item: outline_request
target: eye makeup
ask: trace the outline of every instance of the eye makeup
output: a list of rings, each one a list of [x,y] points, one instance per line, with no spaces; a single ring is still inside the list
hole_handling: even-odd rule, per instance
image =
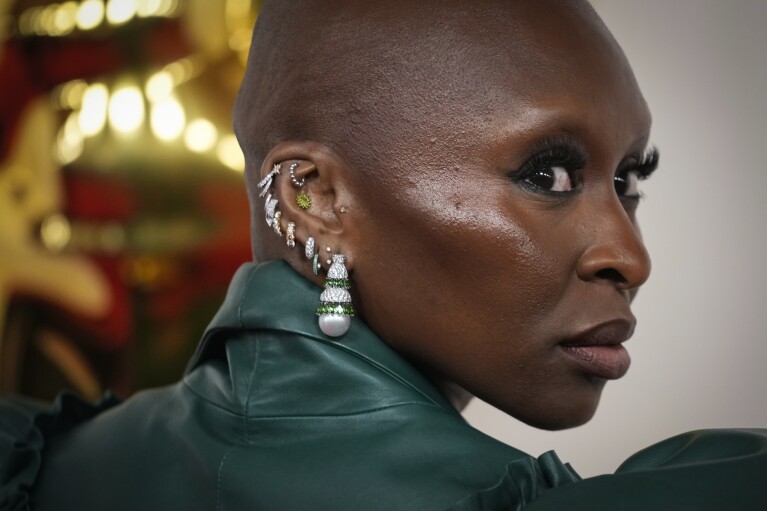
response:
[[[657,169],[659,161],[659,152],[657,148],[651,146],[640,154],[628,158],[619,167],[614,178],[615,187],[616,191],[622,200],[638,201],[645,197],[638,189],[638,182],[647,179]]]
[[[577,172],[586,165],[587,157],[587,151],[581,142],[569,135],[560,135],[555,137],[549,137],[534,145],[522,166],[518,169],[506,174],[512,181],[536,193],[559,198],[577,192],[579,187]],[[562,182],[561,175],[565,171],[569,179],[569,189],[562,191],[552,189]]]
[[[621,164],[617,170],[616,175],[621,175],[630,172],[635,172],[640,180],[648,179],[658,167],[659,163],[659,151],[655,146],[650,146],[640,154],[633,155],[629,157]]]

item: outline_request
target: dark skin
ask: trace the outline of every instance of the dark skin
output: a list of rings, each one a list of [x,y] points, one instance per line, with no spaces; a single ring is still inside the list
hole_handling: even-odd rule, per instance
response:
[[[284,259],[307,278],[322,286],[300,250],[309,236],[347,257],[358,314],[384,341],[423,370],[443,389],[461,388],[536,428],[559,429],[583,424],[593,416],[606,380],[623,375],[629,364],[618,344],[630,337],[635,323],[629,303],[650,274],[650,261],[636,224],[636,178],[655,165],[645,154],[652,119],[624,55],[586,2],[553,0],[448,2],[346,2],[311,0],[296,8],[276,1],[266,5],[257,28],[248,74],[235,110],[235,126],[248,162],[247,178],[253,210],[254,253],[257,260]],[[295,205],[297,190],[284,172],[275,185],[285,228],[289,219],[297,224],[298,249],[291,250],[263,221],[263,201],[256,198],[253,185],[278,162],[286,169],[293,160],[300,163],[297,173],[314,203],[306,212]],[[301,22],[300,17],[324,29],[284,34],[278,27]]]

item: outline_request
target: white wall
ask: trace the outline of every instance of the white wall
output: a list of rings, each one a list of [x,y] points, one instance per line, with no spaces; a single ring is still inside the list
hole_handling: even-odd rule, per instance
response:
[[[583,427],[563,432],[543,432],[527,427],[483,403],[474,402],[465,413],[470,423],[495,437],[535,455],[553,448],[583,475],[611,472],[631,453],[671,435],[692,429],[722,427],[767,427],[767,236],[764,224],[767,219],[767,29],[767,0],[596,0],[596,7],[623,47],[633,67],[654,116],[654,140],[661,151],[661,167],[644,187],[647,197],[639,213],[646,241],[653,258],[653,275],[634,303],[639,322],[637,332],[627,345],[634,362],[626,378],[608,384],[595,419]]]

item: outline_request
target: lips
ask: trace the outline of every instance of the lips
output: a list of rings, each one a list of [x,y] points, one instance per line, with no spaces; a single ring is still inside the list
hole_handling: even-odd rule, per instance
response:
[[[633,318],[629,319],[622,318],[605,322],[576,334],[559,343],[564,353],[579,364],[582,369],[594,376],[610,380],[618,379],[625,375],[629,368],[631,362],[630,357],[622,343],[629,339],[633,333],[635,322]]]

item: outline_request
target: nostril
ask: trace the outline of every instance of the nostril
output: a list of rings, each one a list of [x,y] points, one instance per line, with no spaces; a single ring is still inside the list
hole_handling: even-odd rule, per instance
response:
[[[625,277],[618,271],[612,268],[608,268],[600,270],[596,273],[596,277],[600,279],[609,280],[618,283],[625,284],[627,281]]]

